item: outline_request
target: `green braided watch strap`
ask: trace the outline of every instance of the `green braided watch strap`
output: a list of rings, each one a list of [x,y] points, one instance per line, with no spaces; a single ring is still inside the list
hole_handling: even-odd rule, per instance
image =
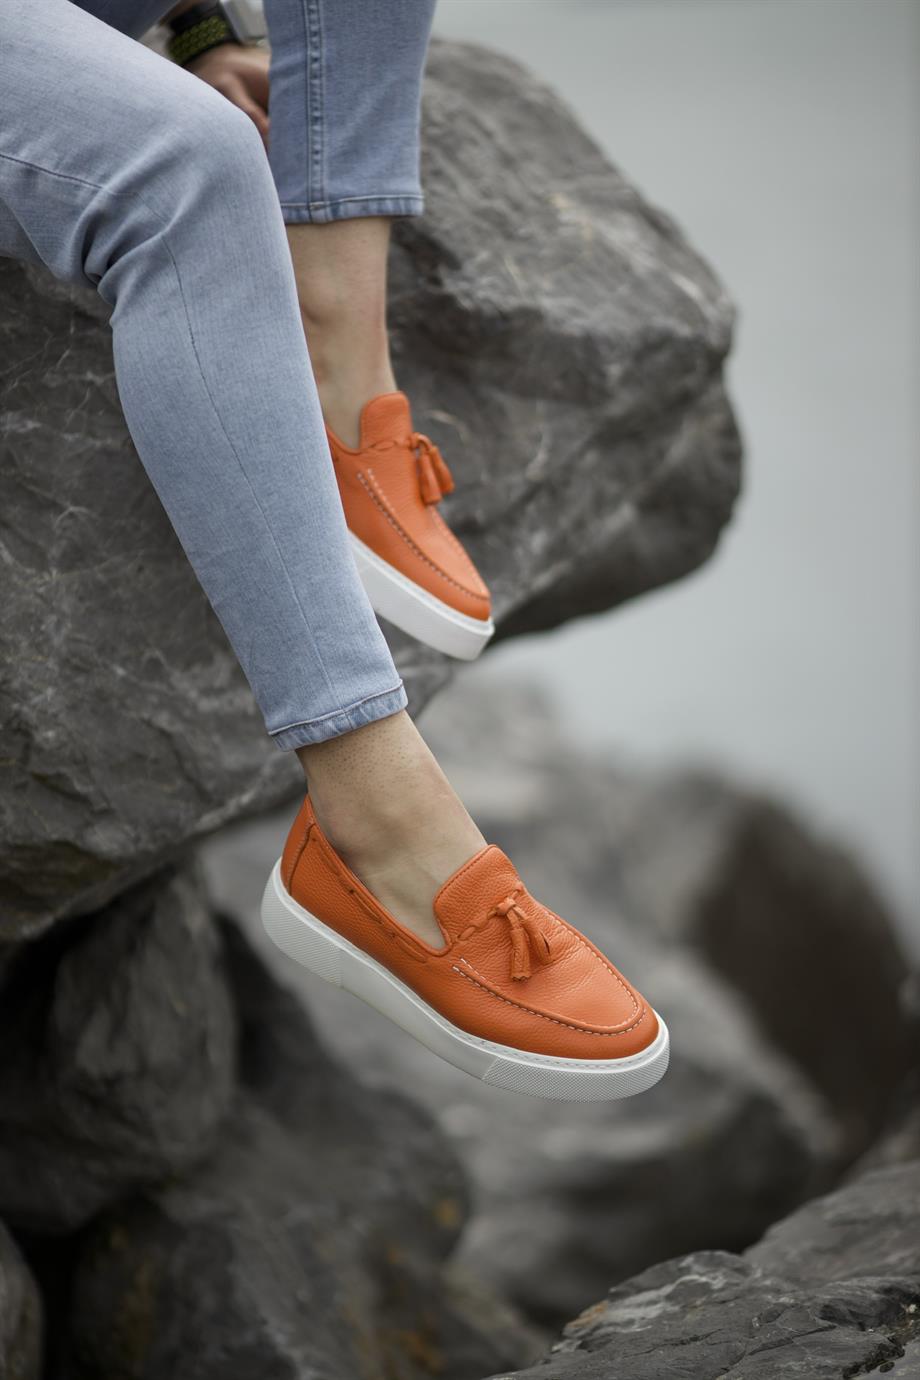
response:
[[[213,14],[192,25],[170,39],[168,43],[168,54],[174,62],[184,66],[208,50],[226,43],[238,43],[225,19],[220,14]]]

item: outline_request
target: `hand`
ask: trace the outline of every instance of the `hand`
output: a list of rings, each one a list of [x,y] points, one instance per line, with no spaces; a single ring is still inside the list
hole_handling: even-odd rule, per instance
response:
[[[269,97],[269,54],[267,50],[230,43],[224,43],[205,52],[188,64],[187,69],[210,85],[247,114],[254,122],[263,140],[267,146],[269,125],[268,109]]]

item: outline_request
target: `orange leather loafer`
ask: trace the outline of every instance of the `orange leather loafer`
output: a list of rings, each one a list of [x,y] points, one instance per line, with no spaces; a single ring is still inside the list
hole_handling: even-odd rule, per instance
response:
[[[470,660],[479,654],[494,632],[489,592],[468,555],[438,512],[439,500],[453,489],[452,475],[434,443],[413,429],[408,399],[400,391],[372,398],[361,411],[359,449],[350,449],[326,428],[345,514],[361,578],[376,612],[419,640],[453,657]]]
[[[668,1064],[668,1032],[652,1008],[588,939],[529,895],[508,857],[494,845],[483,848],[454,873],[437,892],[432,908],[445,940],[442,948],[432,947],[389,913],[341,860],[320,829],[307,796],[294,822],[281,858],[268,881],[261,909],[267,933],[282,950],[319,976],[358,995],[444,1059],[485,1082],[547,1098],[591,1100],[625,1097],[648,1089],[662,1077]]]

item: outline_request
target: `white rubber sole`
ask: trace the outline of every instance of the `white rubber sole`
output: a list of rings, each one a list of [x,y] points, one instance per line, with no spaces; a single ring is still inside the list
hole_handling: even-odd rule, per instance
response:
[[[662,1078],[669,1064],[668,1030],[659,1017],[659,1033],[652,1045],[637,1055],[597,1061],[544,1056],[478,1038],[452,1024],[377,961],[305,910],[290,896],[281,879],[279,861],[267,881],[262,903],[262,919],[267,933],[282,951],[319,977],[358,996],[437,1055],[481,1081],[513,1091],[549,1099],[587,1101],[625,1098],[649,1089]]]
[[[350,532],[351,544],[361,579],[375,612],[421,642],[457,659],[472,660],[479,655],[494,633],[494,624],[491,619],[483,620],[462,614],[434,596],[390,565]]]

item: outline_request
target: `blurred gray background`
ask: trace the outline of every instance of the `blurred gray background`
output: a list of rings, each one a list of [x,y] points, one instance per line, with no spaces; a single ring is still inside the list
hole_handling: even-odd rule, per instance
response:
[[[746,488],[734,523],[714,561],[695,577],[619,611],[500,648],[467,674],[478,678],[525,676],[552,692],[578,741],[603,744],[640,763],[705,762],[777,793],[860,851],[920,949],[920,555],[920,400],[920,159],[920,5],[913,0],[440,0],[435,33],[492,45],[516,56],[556,88],[611,157],[656,202],[675,217],[721,275],[741,310],[730,380],[747,445]]]

